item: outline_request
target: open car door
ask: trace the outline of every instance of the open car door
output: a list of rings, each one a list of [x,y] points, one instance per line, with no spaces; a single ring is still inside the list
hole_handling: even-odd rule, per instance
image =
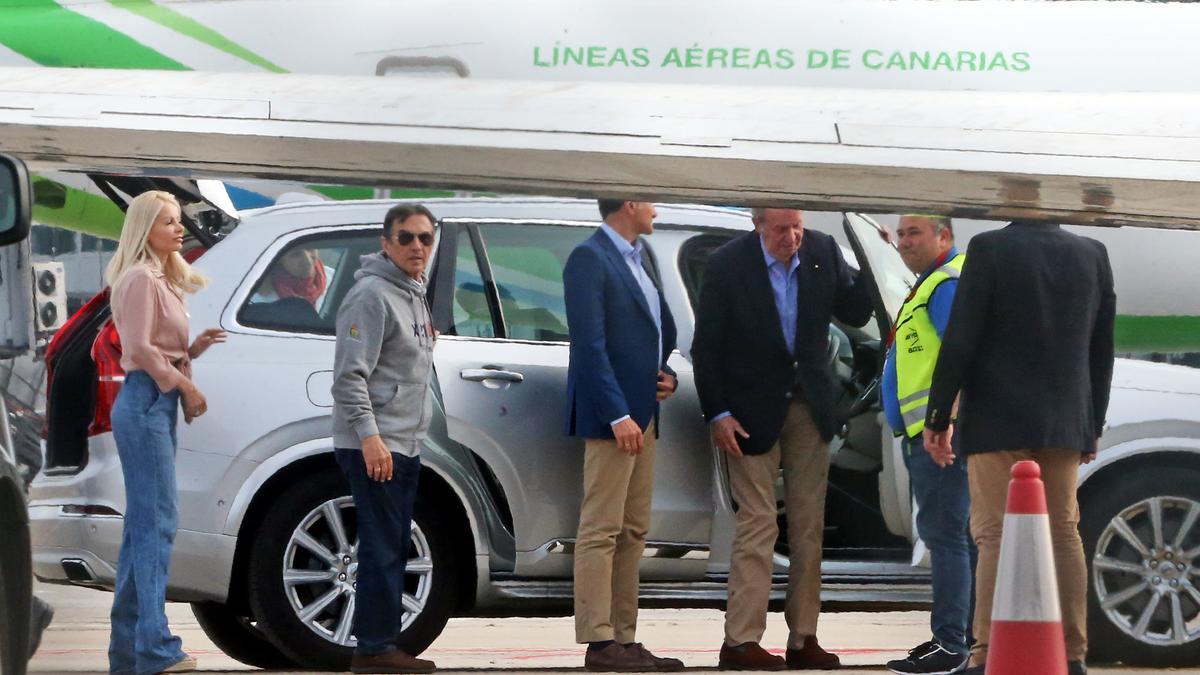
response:
[[[861,214],[845,213],[843,219],[846,235],[859,264],[860,273],[866,277],[874,308],[874,314],[881,339],[879,364],[884,363],[891,327],[908,293],[915,282],[915,276],[904,264],[895,246],[884,238],[884,229],[872,219]],[[885,421],[881,424],[883,468],[879,474],[879,489],[881,508],[889,531],[906,534],[910,539],[916,539],[912,521],[912,507],[907,472],[903,470],[904,464],[900,444],[892,435]]]
[[[34,340],[33,289],[28,235],[33,196],[29,186],[29,178],[23,164],[18,160],[0,154],[0,244],[0,297],[3,303],[0,307],[0,358],[10,358],[24,353],[30,349]]]
[[[0,549],[0,675],[24,675],[28,654],[32,585],[29,530],[23,483],[17,470],[15,455],[4,402],[0,398],[0,541],[4,542]],[[0,154],[0,291],[8,304],[2,311],[0,327],[0,352],[5,358],[18,355],[29,349],[33,341],[32,292],[27,241],[33,196],[28,175],[21,161]]]

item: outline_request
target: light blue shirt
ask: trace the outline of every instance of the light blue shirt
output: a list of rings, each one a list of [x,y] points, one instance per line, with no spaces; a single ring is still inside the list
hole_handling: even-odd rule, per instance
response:
[[[782,330],[789,353],[794,355],[795,347],[797,314],[798,280],[797,270],[799,266],[798,253],[794,253],[786,264],[781,262],[771,255],[760,236],[760,242],[781,324]]]
[[[798,252],[793,254],[791,258],[785,265],[769,253],[760,235],[759,241],[766,265],[776,307],[780,318],[782,331],[789,353],[794,356],[798,313],[798,292],[799,280],[797,272],[799,265]],[[725,411],[711,418],[713,422],[732,415],[730,411]]]
[[[606,223],[602,223],[600,229],[609,237],[626,263],[642,291],[654,321],[658,335],[658,349],[657,353],[661,359],[662,349],[662,335],[661,308],[658,290],[644,268],[642,262],[643,245],[639,240],[636,245],[632,244],[625,239]],[[610,423],[615,425],[631,417],[626,415]]]

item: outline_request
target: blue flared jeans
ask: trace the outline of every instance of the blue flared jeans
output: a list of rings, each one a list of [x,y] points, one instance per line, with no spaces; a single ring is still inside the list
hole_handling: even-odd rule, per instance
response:
[[[175,465],[177,415],[180,395],[178,389],[162,394],[153,379],[143,371],[132,371],[127,374],[111,414],[113,431],[121,464],[126,496],[123,532],[117,565],[116,584],[111,613],[111,635],[109,649],[109,672],[140,675],[160,672],[185,657],[180,638],[171,634],[165,612],[165,597],[171,551],[177,527],[177,499]]]

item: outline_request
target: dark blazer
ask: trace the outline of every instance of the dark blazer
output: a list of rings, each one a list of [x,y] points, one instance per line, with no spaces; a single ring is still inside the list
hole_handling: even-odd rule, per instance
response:
[[[1001,450],[1067,448],[1089,453],[1102,432],[1109,398],[1114,356],[1115,296],[1111,268],[1105,247],[1099,242],[1070,233],[1055,225],[1015,222],[1005,228],[976,235],[970,244],[934,375],[928,406],[926,426],[936,431],[947,428],[954,397],[962,390],[956,433],[966,454]]]
[[[657,374],[659,370],[675,375],[666,362],[676,343],[676,327],[660,287],[658,295],[661,310],[662,352],[658,353],[658,336],[645,295],[617,248],[603,231],[598,231],[573,250],[564,269],[563,277],[570,343],[570,358],[567,379],[566,434],[588,438],[613,438],[611,422],[627,414],[644,430],[657,413]],[[651,279],[655,279],[653,272],[648,270]]]
[[[799,253],[798,311],[795,353],[788,353],[758,234],[751,231],[719,248],[707,261],[700,295],[692,353],[696,382],[705,418],[709,420],[728,409],[750,435],[748,439],[737,438],[744,454],[763,454],[777,442],[791,398],[798,397],[807,402],[821,436],[828,442],[838,429],[834,414],[834,379],[827,356],[829,327],[832,315],[852,326],[862,326],[869,320],[873,308],[863,280],[847,266],[834,239],[823,233],[806,229]]]

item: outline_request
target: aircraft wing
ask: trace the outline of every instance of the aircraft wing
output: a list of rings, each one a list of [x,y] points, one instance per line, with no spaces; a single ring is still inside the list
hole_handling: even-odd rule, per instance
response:
[[[200,177],[250,177],[361,184],[491,190],[553,195],[629,197],[668,201],[898,213],[928,212],[987,219],[1029,217],[1066,222],[1200,228],[1200,117],[1200,93],[1047,93],[887,91],[594,83],[553,83],[341,76],[1,68],[0,73],[0,148],[24,157],[34,168]]]

